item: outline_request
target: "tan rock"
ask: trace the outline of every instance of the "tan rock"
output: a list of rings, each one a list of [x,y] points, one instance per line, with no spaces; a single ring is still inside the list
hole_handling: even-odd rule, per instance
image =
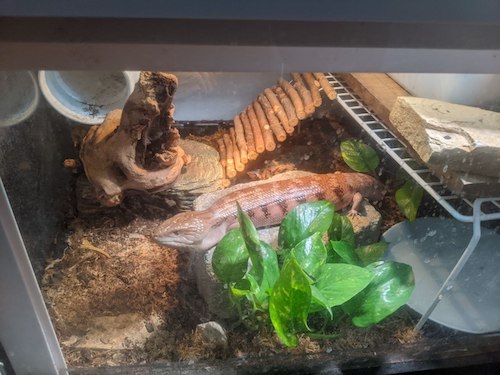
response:
[[[500,113],[483,110],[478,108],[448,103],[429,99],[413,97],[399,97],[396,102],[390,114],[391,123],[424,162],[433,166],[433,170],[450,171],[472,173],[485,176],[500,177]]]
[[[184,167],[176,181],[166,190],[159,193],[174,200],[180,210],[185,211],[192,209],[193,200],[202,194],[216,191],[222,189],[223,172],[219,160],[219,153],[211,146],[191,140],[180,140],[179,144],[187,154],[191,155],[192,158],[190,163]]]
[[[454,193],[467,198],[472,199],[479,197],[500,197],[500,177],[495,177],[483,176],[471,174],[467,174],[452,172],[442,174],[441,178],[445,185]]]
[[[129,313],[125,314],[104,316],[96,316],[92,318],[88,326],[88,330],[84,336],[72,336],[67,340],[62,342],[62,344],[73,348],[83,348],[99,350],[121,350],[125,349],[129,350],[136,346],[143,346],[146,341],[151,335],[155,328],[158,328],[161,322],[159,316],[153,315],[146,321],[139,313]]]

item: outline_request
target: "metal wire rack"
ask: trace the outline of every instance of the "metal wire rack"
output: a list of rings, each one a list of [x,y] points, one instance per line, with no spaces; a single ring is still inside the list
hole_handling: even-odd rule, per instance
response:
[[[474,202],[453,193],[427,168],[410,156],[406,147],[390,129],[355,95],[351,91],[348,85],[335,75],[328,73],[326,77],[337,92],[337,100],[343,108],[373,140],[377,145],[399,165],[428,193],[451,215],[456,219],[463,222],[473,222],[472,210]],[[488,214],[481,213],[481,221],[500,219],[500,197],[496,198],[483,198],[483,204],[488,207]]]
[[[355,95],[351,91],[348,85],[337,76],[331,73],[324,74],[337,93],[337,100],[342,107],[371,138],[377,145],[382,150],[388,155],[453,217],[459,221],[473,223],[473,235],[461,257],[437,293],[432,303],[416,325],[415,330],[420,330],[445,294],[452,290],[453,282],[463,268],[479,242],[481,235],[481,222],[500,219],[500,197],[480,198],[472,200],[461,197],[450,191],[429,169],[418,162],[409,154],[406,147],[390,129]],[[487,212],[483,213],[482,208]]]

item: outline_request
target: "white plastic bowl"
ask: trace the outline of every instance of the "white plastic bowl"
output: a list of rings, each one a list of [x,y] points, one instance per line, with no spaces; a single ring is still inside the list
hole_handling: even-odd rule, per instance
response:
[[[35,110],[39,101],[39,93],[34,75],[28,71],[0,71],[0,127],[12,126],[21,122],[28,118]]]
[[[421,314],[425,313],[442,285],[462,255],[472,235],[472,224],[459,222],[453,219],[429,217],[427,218],[418,218],[413,222],[404,221],[395,225],[383,234],[383,239],[390,243],[386,258],[411,265],[415,276],[415,288],[407,306]],[[429,319],[453,329],[476,334],[496,332],[500,331],[500,276],[498,270],[500,262],[500,253],[499,249],[500,237],[493,229],[482,228],[480,242],[455,280],[451,289],[441,300],[431,315]]]
[[[61,114],[74,121],[86,124],[101,124],[108,112],[122,107],[133,90],[140,72],[82,71],[40,71],[38,75],[40,88],[47,101]]]

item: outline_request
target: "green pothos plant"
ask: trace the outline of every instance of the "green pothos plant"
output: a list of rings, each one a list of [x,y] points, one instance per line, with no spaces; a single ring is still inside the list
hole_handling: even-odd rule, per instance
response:
[[[229,231],[216,247],[212,261],[213,269],[219,280],[227,285],[232,300],[236,305],[242,319],[272,326],[285,345],[292,347],[298,345],[298,335],[303,334],[316,338],[330,338],[335,336],[327,323],[334,322],[341,316],[348,316],[356,327],[368,327],[381,321],[407,302],[414,288],[414,277],[410,265],[380,259],[387,247],[387,243],[381,242],[366,246],[356,247],[353,227],[347,218],[336,213],[331,202],[323,201],[299,205],[284,218],[279,228],[278,245],[276,249],[259,239],[256,229],[249,217],[238,207],[239,228]]]
[[[378,166],[380,161],[378,156],[374,149],[361,141],[354,139],[350,139],[342,141],[340,146],[343,159],[350,168],[357,172],[373,172]],[[416,183],[412,180],[406,179],[404,183],[397,190],[395,194],[395,199],[398,206],[407,219],[411,221],[415,220],[423,195],[423,189]]]

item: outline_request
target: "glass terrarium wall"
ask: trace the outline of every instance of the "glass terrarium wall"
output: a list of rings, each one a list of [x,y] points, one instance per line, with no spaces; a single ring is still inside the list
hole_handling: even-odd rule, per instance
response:
[[[36,274],[39,279],[46,260],[50,255],[50,248],[64,249],[64,240],[58,238],[57,232],[62,229],[66,209],[73,203],[67,194],[72,172],[63,168],[64,160],[78,158],[78,152],[73,143],[79,141],[76,134],[80,130],[84,132],[93,124],[100,124],[109,110],[122,106],[137,81],[139,72],[87,71],[1,71],[0,78],[2,92],[9,92],[10,96],[4,96],[1,103],[0,133],[1,176],[18,222]],[[189,122],[218,124],[231,121],[240,108],[245,107],[265,88],[273,85],[281,73],[226,73],[204,72],[174,72],[179,80],[179,88],[175,98],[175,120],[181,123]],[[106,85],[114,76],[131,78],[123,79],[125,93],[117,95]],[[102,94],[102,87],[109,88]],[[43,197],[40,201],[34,197]]]
[[[53,84],[48,84],[43,72],[13,71],[3,71],[2,76],[2,91],[12,93],[10,98],[2,100],[2,129],[1,148],[3,181],[8,193],[19,200],[11,200],[18,221],[22,223],[23,237],[29,249],[36,249],[30,255],[37,275],[47,255],[47,244],[39,241],[53,241],[62,247],[53,234],[30,230],[34,226],[40,229],[54,226],[61,218],[61,205],[70,204],[67,200],[57,201],[67,188],[61,183],[72,175],[60,167],[64,160],[77,157],[77,152],[72,143],[71,132],[80,127],[86,130],[86,125],[76,121],[79,115],[93,122],[102,122],[104,114],[92,112],[92,104],[103,106],[96,102],[84,103],[86,91],[77,86],[66,85],[64,90],[53,90],[48,93],[55,106],[49,103],[40,89],[47,90],[52,89]],[[283,76],[290,77],[289,73],[271,72],[260,73],[200,72],[174,72],[179,80],[179,87],[175,97],[175,120],[182,124],[192,122],[202,125],[204,121],[216,124],[232,121],[238,110],[247,106],[267,87],[271,87]],[[485,109],[495,109],[499,102],[498,75],[462,74],[388,73],[412,95],[475,106]],[[137,80],[139,72],[76,72],[66,71],[67,76],[87,77],[79,79],[90,83],[99,73],[103,78],[115,74],[130,74],[129,93]],[[79,104],[67,107],[75,113],[68,115],[57,104],[72,96],[81,96]],[[40,201],[23,199],[36,194],[47,198]],[[103,86],[102,82],[95,81],[95,86]],[[109,96],[101,101],[110,101]]]
[[[499,96],[498,89],[499,80],[498,75],[484,74],[422,74],[400,73],[393,73],[389,75],[393,78],[413,95],[423,97],[451,102],[457,104],[461,104],[480,107],[486,109],[498,111],[498,101]]]
[[[335,237],[326,259],[317,253],[318,268],[358,272],[356,279],[369,281],[375,259],[362,246],[379,243],[380,236],[394,244],[382,260],[387,265],[388,274],[395,278],[396,268],[405,297],[412,287],[409,267],[393,268],[394,262],[410,265],[419,287],[436,294],[450,270],[438,251],[455,254],[456,258],[446,261],[453,267],[472,236],[475,190],[456,178],[467,195],[448,190],[440,176],[420,163],[389,124],[392,110],[369,84],[371,77],[349,72],[378,72],[372,82],[383,91],[390,86],[403,97],[408,94],[497,109],[498,92],[490,89],[498,78],[496,27],[490,11],[484,20],[471,11],[472,22],[462,22],[465,13],[445,13],[453,22],[427,21],[425,12],[405,12],[400,22],[385,22],[395,14],[389,12],[345,12],[340,20],[326,7],[323,13],[304,11],[301,22],[291,15],[289,7],[265,9],[276,16],[242,12],[238,19],[168,19],[170,34],[164,32],[166,23],[155,15],[149,22],[123,17],[100,23],[100,19],[30,19],[28,14],[11,10],[1,27],[14,31],[2,36],[7,58],[1,58],[4,90],[27,100],[16,102],[1,100],[1,114],[30,112],[0,129],[0,172],[16,222],[10,217],[5,199],[2,201],[2,249],[9,249],[2,265],[12,271],[1,285],[11,300],[25,296],[24,311],[34,310],[34,316],[15,320],[17,304],[2,305],[2,327],[10,326],[0,341],[13,365],[20,374],[44,367],[63,371],[66,365],[76,373],[95,366],[123,366],[166,360],[181,372],[184,366],[205,366],[204,360],[220,359],[221,369],[247,361],[247,369],[255,369],[252,359],[264,355],[269,365],[292,371],[309,367],[320,370],[325,363],[347,368],[370,360],[389,366],[386,359],[396,353],[417,361],[420,354],[411,351],[412,344],[423,350],[427,359],[453,363],[464,352],[476,354],[474,363],[491,362],[498,336],[481,334],[492,330],[475,325],[476,333],[433,316],[420,320],[433,301],[419,296],[420,305],[399,298],[397,304],[385,305],[394,315],[369,328],[360,328],[362,318],[343,304],[349,301],[329,301],[322,313],[312,303],[306,312],[313,334],[279,328],[268,318],[269,295],[245,293],[253,275],[244,273],[239,284],[221,283],[201,276],[214,263],[205,257],[213,242],[214,231],[187,244],[178,241],[184,232],[171,229],[169,220],[186,211],[199,222],[193,200],[200,196],[247,188],[246,199],[260,199],[266,195],[258,186],[273,178],[274,190],[285,196],[295,194],[294,188],[316,181],[308,174],[351,173],[360,168],[341,147],[349,146],[368,157],[369,181],[374,176],[385,188],[382,203],[374,203],[359,216],[368,218],[368,211],[380,218],[378,232],[366,244]],[[101,157],[95,152],[104,142],[127,132],[117,130],[134,116],[133,107],[156,103],[160,115],[129,124],[152,125],[141,130],[128,151],[120,146],[102,147],[107,156]],[[409,72],[457,74],[452,81],[429,77],[439,94],[466,81],[463,96],[434,96],[435,91],[420,91],[407,82],[426,82],[422,77],[401,76]],[[469,324],[482,322],[480,310],[462,298],[468,285],[458,285],[459,307],[440,314]],[[482,218],[481,241],[486,237],[488,251],[496,247],[498,202],[492,199]],[[495,253],[487,265],[465,260],[480,271],[464,271],[468,282],[480,298],[498,285],[492,277],[486,287],[477,284],[475,277],[490,273]],[[412,179],[418,184],[403,192],[422,232],[409,232],[395,192]],[[133,100],[127,111],[124,105],[138,79],[137,71],[153,72],[144,76],[148,100]],[[120,162],[132,159],[131,168],[145,177],[162,170],[176,170],[175,178],[164,173],[162,186],[150,185],[158,180],[139,180]],[[305,274],[303,286],[323,290],[319,271],[297,262]],[[292,208],[282,204],[270,209],[263,203],[260,211],[248,209],[247,215],[265,218]],[[246,294],[239,323],[227,292]],[[26,359],[31,348],[23,344],[32,335],[41,356],[33,362]],[[480,91],[485,96],[475,103],[466,103],[468,93]],[[93,138],[88,117],[106,134]],[[259,227],[259,237],[270,244],[266,249],[279,247]],[[494,167],[473,167],[493,179]],[[123,108],[122,117],[102,117],[113,109]],[[18,224],[29,258],[23,258],[23,245],[14,229]],[[285,258],[269,269],[284,273]],[[297,118],[307,101],[313,104],[308,114]],[[86,101],[82,97],[99,94],[103,101]],[[109,191],[102,181],[111,181],[120,189]],[[297,362],[286,359],[291,350],[298,352]],[[354,295],[363,285],[345,285]],[[322,104],[314,105],[313,92],[319,92]],[[316,72],[323,72],[331,97]],[[411,191],[423,198],[416,208]],[[448,344],[445,359],[436,349]],[[211,200],[196,203],[203,212]],[[218,342],[203,335],[215,331]],[[174,72],[177,79],[154,72]],[[26,30],[40,31],[34,40]],[[280,174],[294,177],[279,183]],[[419,272],[429,272],[421,284]],[[23,285],[24,294],[10,286]],[[78,120],[67,113],[80,111]],[[417,236],[406,243],[401,236]],[[461,233],[448,242],[449,233]],[[100,17],[113,14],[105,8]],[[496,157],[486,153],[486,163]],[[305,356],[314,352],[318,361]],[[229,264],[234,269],[252,269]]]
[[[131,339],[129,329],[138,330],[143,322],[154,332],[170,335],[160,324],[168,315],[159,315],[147,304],[134,304],[129,293],[137,294],[154,273],[157,282],[147,294],[138,298],[153,301],[167,311],[166,303],[174,298],[187,298],[176,293],[178,285],[167,280],[191,272],[180,253],[164,250],[149,242],[150,231],[143,228],[156,226],[177,209],[156,200],[142,200],[130,195],[115,209],[100,208],[89,184],[81,185],[86,176],[78,166],[78,146],[90,126],[68,118],[47,102],[42,93],[35,112],[19,123],[2,129],[2,177],[36,275],[52,314],[59,316],[56,328],[63,345],[63,351],[70,366],[127,365],[135,363],[136,359],[154,361],[161,351],[173,344],[185,351],[171,352],[165,359],[190,358],[186,338],[172,337],[144,351],[137,349],[138,345],[151,344],[150,331],[133,343],[136,347],[133,356],[124,355],[120,347]],[[322,104],[308,120],[302,120],[296,134],[290,134],[288,141],[280,143],[278,149],[261,155],[242,173],[260,179],[296,169],[326,173],[345,168],[336,152],[342,141],[359,135],[359,122],[373,126],[375,114],[357,97],[350,96],[353,90],[344,79],[350,74],[333,75],[326,73],[329,83],[339,96],[332,102],[322,90]],[[173,124],[186,136],[192,132],[202,137],[211,136],[218,131],[226,132],[233,126],[232,120],[268,87],[273,87],[280,78],[293,82],[295,77],[287,73],[212,73],[182,72],[175,75],[179,78],[179,101],[175,100],[174,119],[179,114],[182,118]],[[447,231],[464,233],[463,237],[451,245],[452,249],[469,240],[469,227],[452,224],[422,223],[420,238],[435,238],[425,230],[430,226]],[[205,302],[199,297],[185,299],[184,303],[213,304],[200,316],[191,312],[192,320],[183,320],[174,330],[186,334],[193,329],[193,321],[203,321],[214,312],[214,301]],[[388,229],[389,223],[405,219],[396,207],[386,213],[384,228]],[[396,321],[394,329],[412,329],[417,319],[412,317]],[[422,314],[431,301],[421,296],[411,307]],[[183,287],[192,295],[202,293],[198,279],[198,287],[188,283]],[[394,175],[395,165],[387,164],[380,175]],[[421,259],[425,265],[436,262],[436,252]],[[97,115],[84,104],[80,108],[82,116]],[[423,211],[422,216],[440,214],[434,207]],[[158,289],[167,288],[172,295],[157,297]],[[385,239],[398,243],[394,229]],[[173,273],[170,267],[157,267],[158,263],[173,265],[179,270]],[[215,314],[226,314],[227,306],[221,305]],[[170,314],[187,314],[191,311],[173,309]],[[488,228],[486,237],[490,244],[495,236]],[[126,326],[125,330],[113,328],[112,322]],[[444,328],[440,333],[444,338],[452,333]],[[375,133],[387,138],[376,124]],[[81,358],[86,349],[92,354],[86,359]],[[100,303],[90,305],[87,295]],[[370,340],[391,339],[377,333],[378,337]],[[397,150],[394,140],[388,140],[392,149]],[[459,75],[457,81],[474,76]],[[85,336],[75,339],[82,330],[86,331]],[[367,143],[376,146],[370,138],[364,137]],[[30,152],[24,153],[26,143],[30,145]],[[128,276],[114,277],[116,271]],[[450,328],[450,322],[445,320],[441,324]],[[334,350],[329,345],[320,350]],[[426,242],[427,249],[433,244]],[[187,83],[183,92],[183,82]]]

